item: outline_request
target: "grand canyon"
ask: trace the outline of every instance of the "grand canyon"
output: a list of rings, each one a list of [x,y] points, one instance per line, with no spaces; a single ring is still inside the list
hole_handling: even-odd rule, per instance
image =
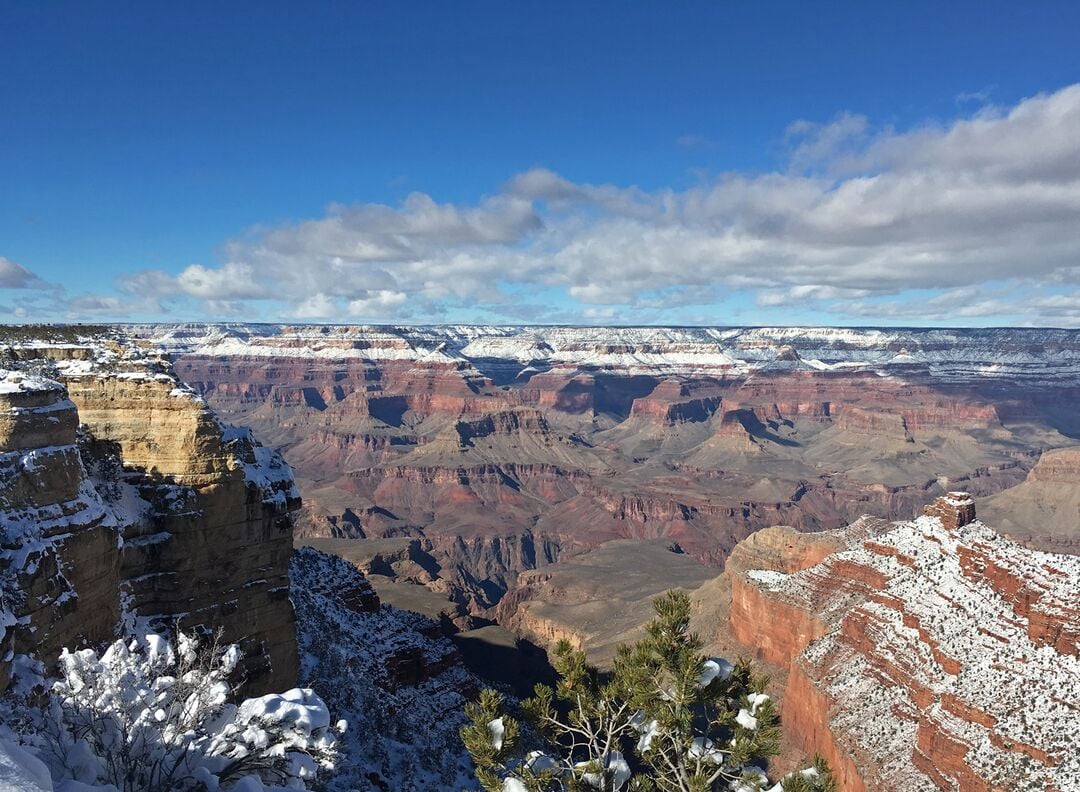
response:
[[[272,2],[97,3],[0,3],[0,626],[0,792],[1080,792],[1080,2],[731,3]]]
[[[1075,492],[1080,466],[1072,401],[1080,387],[1080,334],[1066,331],[837,331],[822,329],[539,328],[163,325],[14,331],[6,348],[5,576],[14,587],[7,655],[53,658],[69,642],[105,639],[117,623],[213,625],[245,648],[250,689],[274,690],[299,677],[337,679],[331,701],[346,712],[381,704],[343,668],[359,672],[415,722],[438,710],[450,725],[487,679],[520,685],[546,678],[542,650],[566,639],[603,668],[648,619],[651,598],[675,586],[691,593],[694,627],[717,657],[753,656],[769,672],[787,734],[777,768],[796,767],[814,752],[827,757],[842,790],[1075,788],[1080,621]],[[374,738],[356,749],[368,761],[364,783],[407,784]],[[460,784],[468,762],[444,746],[441,761],[421,763],[431,778]]]
[[[697,592],[703,633],[729,654],[749,651],[774,666],[783,680],[802,647],[768,648],[769,629],[783,634],[808,619],[769,601],[751,601],[740,566],[796,572],[850,546],[843,530],[887,532],[888,521],[915,519],[927,505],[957,489],[970,493],[1001,537],[1033,550],[1071,555],[1079,545],[1073,483],[1080,470],[1074,403],[1080,388],[1080,335],[1067,330],[905,331],[804,329],[303,327],[226,325],[132,328],[132,332],[175,356],[178,374],[229,420],[251,426],[286,456],[306,497],[295,533],[299,543],[331,550],[378,580],[388,596],[414,602],[418,584],[439,595],[426,611],[458,622],[464,636],[483,635],[491,622],[544,647],[567,637],[600,663],[647,619],[649,598],[674,584]],[[992,759],[969,776],[947,776],[947,760],[929,750],[906,778],[879,775],[888,751],[836,748],[850,736],[839,732],[826,753],[849,768],[849,787],[917,789],[941,778],[980,778],[988,790],[1004,763]],[[805,753],[821,748],[831,701],[820,680],[796,674],[785,702]],[[1065,634],[1077,627],[1075,563],[1043,562],[1059,579]],[[757,532],[780,524],[796,532],[770,557],[755,556]],[[943,696],[925,682],[906,712],[929,710]],[[821,573],[845,591],[859,575],[842,566]],[[1075,673],[1067,671],[1061,701],[1076,703]],[[1068,724],[1076,725],[1076,709],[1067,703],[1053,716]],[[1043,741],[1041,750],[1058,762],[1068,753]],[[1053,783],[1065,788],[1075,769],[1065,768]],[[836,716],[845,723],[869,715],[848,710]],[[1066,662],[1077,650],[1066,642],[1057,647]],[[962,747],[979,742],[975,737],[952,737]],[[905,646],[912,659],[927,650]],[[975,621],[1000,637],[1006,631]],[[1000,596],[1017,597],[1008,584]]]

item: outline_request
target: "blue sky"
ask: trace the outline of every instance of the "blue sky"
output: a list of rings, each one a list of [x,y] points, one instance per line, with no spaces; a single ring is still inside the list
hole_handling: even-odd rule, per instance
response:
[[[410,322],[485,321],[752,324],[1080,324],[1080,3],[951,3],[69,3],[4,3],[0,16],[0,320],[218,319]]]

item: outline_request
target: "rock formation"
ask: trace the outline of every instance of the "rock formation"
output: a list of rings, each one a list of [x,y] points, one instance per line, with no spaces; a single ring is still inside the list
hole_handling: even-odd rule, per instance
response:
[[[381,604],[367,580],[354,566],[337,557],[304,546],[295,552],[290,569],[302,660],[300,680],[321,691],[334,711],[351,723],[346,735],[348,760],[331,784],[334,790],[460,789],[466,785],[470,764],[456,732],[464,722],[464,703],[480,689],[481,682],[467,671],[454,644],[441,634],[438,624],[418,614]]]
[[[808,532],[840,527],[867,513],[891,519],[914,517],[933,498],[959,486],[982,498],[1018,484],[1045,448],[1069,445],[1080,427],[1066,404],[1080,381],[1080,335],[1071,331],[867,331],[792,329],[369,327],[186,325],[130,328],[153,345],[177,356],[176,371],[229,420],[251,426],[264,441],[283,448],[309,501],[298,532],[305,536],[415,537],[440,566],[438,577],[470,599],[478,616],[494,605],[520,573],[621,538],[674,541],[700,562],[719,567],[736,543],[762,528],[783,523]]]
[[[562,638],[586,651],[592,663],[606,667],[613,658],[616,646],[642,636],[641,628],[653,615],[651,600],[672,587],[691,591],[715,575],[715,571],[698,563],[669,542],[656,540],[613,540],[585,553],[540,569],[523,572],[495,609],[497,622],[549,649]]]
[[[5,678],[12,654],[31,654],[51,662],[61,649],[112,638],[121,623],[138,631],[167,629],[177,622],[185,629],[221,630],[225,641],[239,642],[244,650],[248,691],[280,690],[294,685],[297,667],[294,621],[288,597],[287,563],[292,550],[291,513],[300,505],[290,468],[271,450],[256,443],[248,433],[221,424],[202,399],[176,379],[167,363],[135,345],[100,336],[90,343],[58,345],[26,342],[9,349],[0,381],[0,526],[5,616]]]
[[[1080,729],[1080,608],[1077,597],[1080,559],[1027,550],[974,520],[974,503],[965,493],[950,493],[927,507],[927,515],[910,522],[863,521],[845,532],[850,546],[801,571],[748,570],[734,580],[730,622],[738,637],[766,660],[791,670],[781,712],[787,729],[807,751],[819,750],[828,758],[846,790],[924,790],[1074,789],[1080,784],[1080,755],[1074,750]]]

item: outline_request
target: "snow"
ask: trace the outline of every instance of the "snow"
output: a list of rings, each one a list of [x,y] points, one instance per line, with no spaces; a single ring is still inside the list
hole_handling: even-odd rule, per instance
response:
[[[993,718],[995,739],[1036,746],[1057,758],[1058,764],[1032,782],[1068,789],[1067,778],[1080,779],[1080,756],[1072,749],[1080,727],[1080,715],[1068,702],[1080,701],[1080,659],[1033,638],[1032,619],[1055,619],[1067,625],[1076,623],[1075,609],[1080,582],[1080,557],[1032,551],[1006,539],[979,521],[948,531],[937,518],[923,517],[894,524],[871,537],[873,542],[835,554],[818,566],[790,575],[756,571],[747,576],[775,596],[815,611],[832,630],[806,648],[798,660],[813,668],[835,669],[823,681],[826,692],[838,703],[831,721],[834,731],[854,741],[893,777],[909,779],[912,789],[919,787],[908,760],[916,738],[915,713],[922,711],[971,746],[965,761],[981,775],[1037,772],[1019,767],[1024,756],[992,742],[987,727],[958,719],[939,703],[945,693]],[[866,624],[876,661],[911,675],[913,685],[932,695],[929,709],[912,700],[906,685],[882,683],[879,670],[837,632],[841,620],[854,606]],[[822,596],[835,563],[849,563],[878,572],[887,583],[871,600],[841,588]],[[994,587],[981,574],[985,568],[1008,579]],[[957,507],[971,502],[967,493],[951,493],[946,497]],[[1022,592],[1010,595],[1010,578]]]
[[[479,369],[498,362],[521,369],[604,370],[671,375],[711,373],[744,375],[759,370],[865,370],[883,373],[917,367],[942,380],[964,382],[1023,378],[1028,385],[1080,384],[1080,331],[1037,329],[902,329],[779,327],[768,328],[485,326],[298,326],[242,324],[188,325],[131,325],[124,329],[168,352],[227,357],[279,357],[380,362],[413,362],[419,365],[452,364]],[[788,346],[797,352],[795,360],[777,359],[777,351]]]
[[[755,766],[743,767],[743,776],[751,779],[750,784],[743,780],[735,780],[729,783],[729,789],[733,792],[756,792],[760,789],[762,785],[768,782],[767,776],[763,770]]]
[[[649,750],[654,739],[661,733],[661,729],[658,720],[654,719],[645,722],[643,713],[639,711],[635,716],[633,720],[633,724],[637,730],[640,736],[636,746],[638,751],[643,753]]]
[[[296,689],[244,701],[238,707],[227,702],[231,691],[227,678],[239,661],[238,649],[229,646],[222,654],[200,655],[193,636],[179,635],[176,651],[165,636],[151,634],[113,642],[100,656],[93,649],[63,650],[58,661],[59,677],[45,688],[49,696],[40,710],[33,691],[5,713],[4,733],[14,734],[11,723],[18,725],[20,745],[11,751],[0,734],[0,790],[4,777],[20,771],[37,777],[38,787],[13,787],[104,792],[118,782],[131,789],[156,787],[165,777],[173,777],[173,787],[186,789],[196,780],[210,790],[238,776],[249,777],[240,787],[260,792],[279,788],[265,783],[272,780],[301,791],[322,770],[332,770],[338,734],[330,728],[327,707],[312,690]]]
[[[602,758],[599,762],[602,772],[584,772],[581,776],[581,781],[588,786],[599,789],[603,786],[606,777],[611,788],[617,792],[623,788],[630,779],[632,774],[628,763],[623,755],[619,752],[613,751]],[[584,770],[593,762],[581,762],[575,765],[575,770]]]
[[[53,786],[51,775],[43,762],[23,747],[10,740],[0,740],[0,792],[52,792]]]
[[[497,751],[502,750],[505,732],[504,720],[500,717],[493,720],[488,723],[488,727],[491,733],[493,747]]]
[[[770,699],[769,695],[762,693],[750,693],[747,697],[751,706],[750,711],[751,713],[756,714],[758,707]]]
[[[724,764],[725,760],[725,755],[723,751],[715,747],[713,740],[705,737],[699,736],[692,741],[688,754],[690,758],[703,761],[718,766]]]
[[[735,668],[732,664],[723,658],[710,658],[703,663],[702,670],[698,678],[698,684],[702,687],[706,687],[718,678],[723,679],[727,679]]]
[[[434,623],[421,615],[384,606],[376,612],[363,612],[350,605],[368,585],[360,571],[342,559],[306,547],[294,552],[290,572],[301,662],[301,681],[313,687],[336,712],[356,725],[341,737],[342,758],[339,774],[329,782],[329,792],[372,792],[383,789],[476,790],[468,756],[457,734],[464,722],[465,692],[484,686],[459,663],[447,663],[457,652],[450,640],[440,635]],[[387,668],[392,657],[419,657],[428,667],[446,667],[440,673],[412,684],[401,684]]]
[[[789,576],[784,573],[772,570],[748,570],[747,577],[761,584],[765,587],[771,590],[775,590],[783,586],[786,582]]]
[[[0,395],[7,395],[19,393],[29,393],[37,391],[63,391],[63,386],[53,380],[40,376],[29,374],[23,371],[0,368]]]
[[[750,712],[743,708],[744,709],[740,709],[736,717],[736,722],[747,730],[756,730],[758,727],[758,720]]]
[[[551,757],[539,751],[532,751],[527,755],[525,764],[526,768],[537,773],[541,772],[556,771],[561,767],[557,761]]]
[[[311,689],[297,688],[281,694],[269,694],[253,699],[246,700],[239,708],[238,722],[250,725],[259,724],[260,729],[276,726],[308,733],[326,729],[330,726],[331,720],[329,710],[321,699]],[[230,666],[235,667],[235,659],[229,658]]]

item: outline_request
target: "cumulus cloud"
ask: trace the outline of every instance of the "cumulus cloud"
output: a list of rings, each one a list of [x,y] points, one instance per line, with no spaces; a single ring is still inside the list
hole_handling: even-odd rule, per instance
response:
[[[48,288],[48,284],[22,265],[3,256],[0,256],[0,288],[11,289],[39,289]]]
[[[397,207],[378,204],[331,205],[322,217],[253,232],[226,244],[223,265],[191,265],[174,278],[163,273],[139,273],[129,285],[156,295],[168,287],[195,299],[226,301],[281,300],[299,317],[325,318],[341,315],[374,318],[428,317],[455,306],[510,306],[521,290],[553,290],[580,304],[577,315],[591,319],[633,308],[665,309],[716,302],[732,291],[749,291],[761,308],[809,304],[841,315],[889,316],[880,299],[918,289],[969,289],[991,282],[1012,281],[1046,291],[1020,303],[998,296],[968,315],[1019,315],[1079,320],[1062,288],[1080,281],[1080,84],[1004,107],[982,106],[961,119],[903,130],[876,128],[868,118],[849,112],[827,122],[797,121],[784,134],[790,156],[784,167],[762,174],[728,173],[684,190],[578,183],[546,169],[534,169],[512,176],[496,193],[470,205],[446,204],[416,192]]]
[[[885,300],[873,302],[855,301],[831,305],[831,311],[842,315],[893,320],[941,322],[975,320],[987,317],[1007,317],[1020,324],[1044,326],[1080,326],[1080,290],[1066,293],[1010,295],[1006,289],[965,289],[949,290],[917,300]]]

